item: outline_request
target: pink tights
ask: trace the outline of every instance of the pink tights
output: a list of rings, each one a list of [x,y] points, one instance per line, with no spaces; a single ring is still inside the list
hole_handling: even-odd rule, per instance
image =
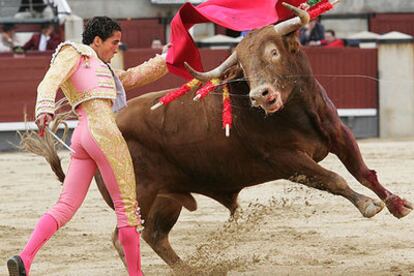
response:
[[[63,186],[63,190],[58,201],[45,215],[40,218],[28,242],[20,255],[25,265],[26,271],[28,274],[32,262],[37,252],[54,233],[71,219],[84,200],[95,172],[99,168],[105,183],[107,189],[110,194],[115,207],[117,217],[119,232],[119,239],[123,247],[128,268],[129,275],[132,276],[142,275],[141,269],[140,248],[140,238],[139,234],[136,230],[136,224],[131,224],[131,216],[135,221],[139,221],[135,214],[126,214],[126,209],[125,202],[122,198],[135,198],[135,195],[122,195],[115,177],[115,173],[108,161],[107,157],[102,150],[88,127],[88,122],[86,113],[80,109],[79,123],[73,134],[71,146],[77,152],[71,156],[69,167]],[[116,156],[116,158],[125,158],[122,156]],[[129,206],[128,210],[133,209]]]

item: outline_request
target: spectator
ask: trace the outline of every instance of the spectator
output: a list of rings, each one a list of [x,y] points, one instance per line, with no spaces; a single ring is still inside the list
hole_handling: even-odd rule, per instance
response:
[[[0,34],[0,52],[11,52],[15,49],[19,47],[19,42],[16,37],[15,32],[15,25],[13,24],[4,24],[3,26],[3,30]]]
[[[330,29],[325,31],[325,39],[321,41],[322,46],[327,47],[344,47],[345,45],[343,40],[341,39],[336,38],[334,29],[333,31]]]
[[[300,42],[302,45],[309,46],[317,46],[321,45],[321,40],[324,40],[324,26],[320,23],[318,21],[314,20],[314,21],[309,22],[306,26],[301,29],[299,34],[300,36]]]
[[[152,41],[151,48],[154,49],[163,49],[163,46],[160,39],[155,39]]]
[[[54,33],[55,29],[53,25],[46,23],[44,24],[43,24],[41,28],[41,32],[33,35],[30,39],[23,47],[24,51],[31,50],[45,51],[48,50],[54,50],[61,41],[60,37]]]

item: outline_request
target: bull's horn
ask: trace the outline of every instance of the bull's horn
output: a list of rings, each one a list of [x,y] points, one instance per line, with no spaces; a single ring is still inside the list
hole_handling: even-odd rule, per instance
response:
[[[305,25],[310,21],[310,17],[307,11],[298,8],[284,2],[281,4],[286,8],[292,10],[297,16],[288,20],[281,22],[274,26],[275,31],[281,35],[284,35],[289,33],[295,31]]]
[[[220,78],[226,69],[233,65],[237,63],[237,57],[236,52],[233,52],[224,62],[214,69],[208,72],[199,72],[192,68],[188,63],[184,62],[184,64],[186,68],[193,77],[199,80],[203,81],[207,81],[213,78]]]

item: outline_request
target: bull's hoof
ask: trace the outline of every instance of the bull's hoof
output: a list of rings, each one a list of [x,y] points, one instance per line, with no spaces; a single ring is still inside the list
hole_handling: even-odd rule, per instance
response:
[[[390,212],[397,218],[401,218],[409,214],[413,209],[413,204],[408,201],[404,199],[401,199],[399,196],[395,195],[391,195],[386,198],[385,203]]]
[[[370,218],[374,216],[382,210],[385,206],[383,202],[379,200],[376,200],[369,198],[359,205],[359,209],[362,215],[367,218]]]

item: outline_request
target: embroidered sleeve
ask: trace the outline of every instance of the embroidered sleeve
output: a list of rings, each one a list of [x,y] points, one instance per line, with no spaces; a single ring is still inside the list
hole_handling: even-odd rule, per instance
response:
[[[125,89],[128,90],[148,84],[155,81],[164,76],[168,72],[166,62],[164,57],[160,55],[156,55],[155,57],[150,59],[142,64],[124,71],[125,70],[118,70],[116,72],[120,79]]]
[[[43,79],[39,85],[37,89],[37,96],[35,112],[37,118],[41,113],[45,113],[54,114],[55,106],[55,99],[57,91],[60,85],[64,82],[70,77],[74,70],[76,65],[79,61],[80,55],[73,47],[67,46],[62,49],[55,57]]]

